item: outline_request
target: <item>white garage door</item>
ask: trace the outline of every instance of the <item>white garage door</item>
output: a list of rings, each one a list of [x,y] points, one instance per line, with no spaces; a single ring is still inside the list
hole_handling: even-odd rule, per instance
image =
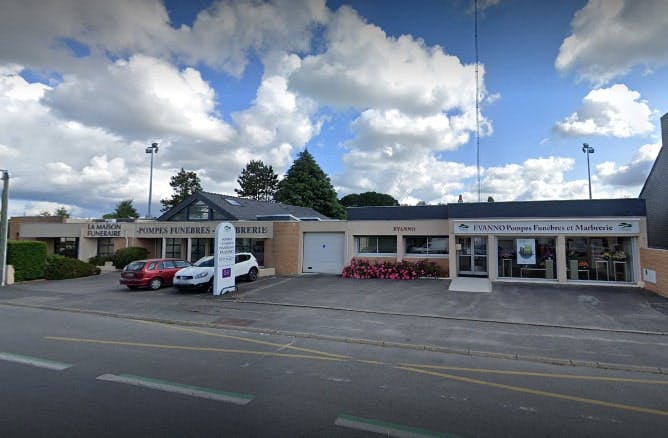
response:
[[[304,249],[303,258],[303,272],[308,273],[318,273],[341,274],[343,269],[345,233],[304,233],[304,238],[303,245]]]

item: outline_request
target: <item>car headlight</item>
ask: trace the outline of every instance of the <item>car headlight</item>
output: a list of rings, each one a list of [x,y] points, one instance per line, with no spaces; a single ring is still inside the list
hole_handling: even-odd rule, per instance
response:
[[[193,277],[195,278],[199,278],[197,279],[205,277],[208,275],[206,272],[202,272],[197,274]]]

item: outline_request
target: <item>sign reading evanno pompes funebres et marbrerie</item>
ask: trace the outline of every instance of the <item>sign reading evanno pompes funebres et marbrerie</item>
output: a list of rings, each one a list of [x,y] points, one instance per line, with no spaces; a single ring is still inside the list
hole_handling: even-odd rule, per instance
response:
[[[524,221],[454,221],[454,234],[499,234],[532,235],[577,234],[586,235],[606,234],[611,235],[619,235],[638,234],[640,230],[640,221],[636,219],[623,219],[615,220],[610,219],[606,220],[546,220]]]

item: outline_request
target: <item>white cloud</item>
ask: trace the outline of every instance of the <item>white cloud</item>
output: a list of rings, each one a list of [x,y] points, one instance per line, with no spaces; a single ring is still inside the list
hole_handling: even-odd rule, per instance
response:
[[[135,54],[128,60],[121,60],[92,67],[83,74],[67,74],[61,83],[46,93],[46,102],[65,119],[77,120],[91,126],[102,126],[111,131],[120,133],[129,137],[183,135],[221,143],[230,137],[232,130],[228,125],[220,120],[215,112],[215,92],[201,77],[198,71],[192,68],[178,69],[166,61]]]
[[[596,166],[596,174],[600,183],[610,186],[624,187],[629,188],[638,187],[638,190],[633,192],[637,194],[644,183],[654,162],[661,148],[661,142],[643,145],[634,155],[629,163],[620,165],[612,161],[607,161]]]
[[[573,136],[600,135],[627,138],[633,136],[650,134],[654,129],[651,119],[654,114],[645,100],[640,99],[640,93],[628,89],[624,84],[616,84],[611,87],[592,90],[585,97],[581,108],[555,125],[555,130],[563,136]]]
[[[616,77],[626,74],[636,65],[641,65],[647,68],[668,64],[668,27],[665,22],[668,11],[668,3],[664,0],[590,0],[587,4],[575,14],[571,24],[572,32],[562,43],[555,65],[558,70],[564,72],[577,69],[580,77],[598,85],[604,84]]]

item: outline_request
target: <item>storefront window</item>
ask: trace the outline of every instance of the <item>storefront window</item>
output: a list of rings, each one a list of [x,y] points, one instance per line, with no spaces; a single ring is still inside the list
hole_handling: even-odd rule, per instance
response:
[[[566,244],[568,279],[575,280],[630,282],[634,281],[632,267],[633,239],[628,237],[574,237],[567,239]]]
[[[211,254],[212,251],[209,249],[213,247],[213,239],[205,238],[193,238],[191,242],[191,261],[196,261],[205,256]]]
[[[523,238],[505,239],[498,239],[498,276],[501,278],[524,278],[545,279],[552,280],[556,279],[557,268],[556,259],[555,238],[551,237],[521,237]]]
[[[397,240],[396,236],[356,236],[355,238],[356,246],[358,254],[396,254],[397,250]]]
[[[114,255],[114,246],[112,238],[98,238],[97,243],[97,255],[100,257],[108,257]]]
[[[249,252],[253,254],[257,260],[260,266],[264,266],[264,239],[240,238],[236,238],[235,246],[237,252]]]
[[[448,245],[448,237],[438,236],[440,237],[418,236],[404,237],[405,245],[405,250],[407,255],[447,255],[449,250]]]
[[[62,237],[57,239],[55,245],[55,253],[61,255],[72,258],[78,258],[78,238],[72,237]]]
[[[166,257],[171,258],[181,258],[181,239],[167,238],[166,241],[166,246],[165,251]]]

